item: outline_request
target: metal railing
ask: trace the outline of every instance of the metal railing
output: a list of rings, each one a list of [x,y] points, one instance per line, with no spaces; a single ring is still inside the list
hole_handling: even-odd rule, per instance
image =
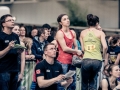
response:
[[[35,60],[26,60],[25,64],[24,77],[21,83],[21,86],[25,88],[25,90],[30,90],[31,85],[33,78],[33,74],[36,63]]]

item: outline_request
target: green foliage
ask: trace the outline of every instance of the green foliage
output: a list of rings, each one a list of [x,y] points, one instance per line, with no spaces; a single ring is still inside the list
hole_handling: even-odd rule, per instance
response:
[[[72,0],[68,0],[68,14],[70,19],[71,25],[72,26],[87,26],[86,19],[86,15],[87,17],[86,12],[86,11],[82,9],[81,8],[77,2],[77,0],[73,0],[72,2]]]

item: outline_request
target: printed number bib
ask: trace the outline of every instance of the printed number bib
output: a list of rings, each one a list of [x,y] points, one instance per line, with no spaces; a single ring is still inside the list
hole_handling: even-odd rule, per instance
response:
[[[87,46],[86,50],[91,52],[95,50],[95,45],[87,45]]]
[[[113,62],[115,62],[116,58],[117,60],[117,55],[110,55],[110,60]]]

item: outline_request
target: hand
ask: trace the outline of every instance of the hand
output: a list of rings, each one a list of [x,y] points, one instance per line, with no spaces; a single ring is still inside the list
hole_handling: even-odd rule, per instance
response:
[[[77,50],[77,55],[81,56],[80,55],[82,54],[82,51],[81,50]]]
[[[15,43],[15,41],[11,41],[11,43],[10,41],[8,46],[10,49],[14,47]]]
[[[30,60],[31,56],[30,58],[30,55],[25,55],[25,59],[28,60]]]
[[[20,73],[18,76],[18,82],[22,80],[23,78],[23,74]]]
[[[60,75],[56,77],[56,81],[58,82],[64,79],[66,77],[64,75]]]
[[[71,84],[73,82],[73,78],[71,77],[70,77],[66,79],[67,83]]]
[[[35,59],[35,55],[30,55],[30,59]]]

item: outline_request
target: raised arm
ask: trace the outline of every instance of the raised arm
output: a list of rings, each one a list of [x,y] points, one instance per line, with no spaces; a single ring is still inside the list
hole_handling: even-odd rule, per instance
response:
[[[10,49],[14,47],[15,43],[15,41],[11,41],[7,47],[3,50],[0,51],[0,58],[3,58],[10,50]],[[0,45],[0,49],[2,49],[1,43]]]

